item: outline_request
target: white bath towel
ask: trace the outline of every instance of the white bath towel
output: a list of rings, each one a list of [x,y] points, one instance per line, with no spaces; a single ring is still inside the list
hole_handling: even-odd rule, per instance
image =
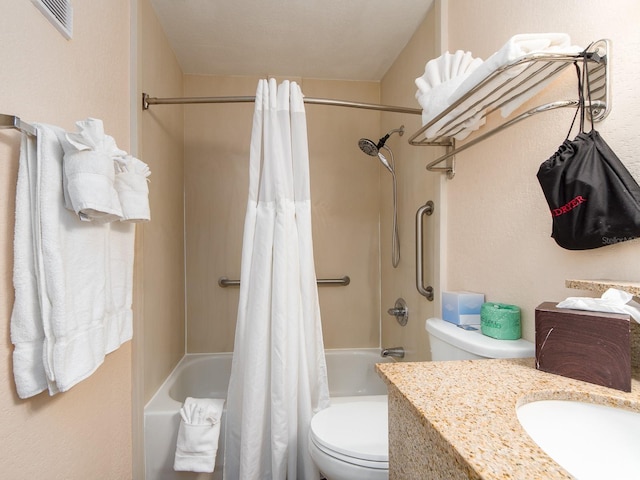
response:
[[[37,123],[37,152],[32,162],[27,162],[29,171],[34,167],[35,188],[28,209],[21,205],[16,212],[16,265],[15,286],[17,295],[12,316],[12,341],[15,345],[14,368],[18,393],[23,399],[47,388],[51,394],[67,390],[91,374],[103,361],[106,354],[131,338],[131,298],[132,286],[134,226],[129,224],[102,224],[91,222],[81,222],[75,214],[64,207],[62,179],[62,163],[63,151],[59,141],[61,129]],[[17,194],[18,206],[25,197],[22,179]],[[25,225],[31,223],[31,243],[21,241],[29,238]],[[34,379],[31,383],[19,376],[28,371]],[[42,371],[46,380],[42,382]]]
[[[571,45],[570,36],[564,33],[541,33],[537,34],[520,34],[512,37],[496,52],[492,55],[478,68],[467,77],[449,99],[450,103],[454,103],[461,98],[473,88],[494,74],[494,77],[472,96],[476,99],[489,94],[488,99],[495,99],[504,94],[507,89],[516,88],[508,95],[523,94],[501,107],[501,113],[504,118],[510,115],[514,110],[545,88],[556,76],[552,76],[543,81],[541,77],[546,75],[551,70],[546,70],[538,77],[534,76],[535,71],[540,69],[542,65],[529,65],[525,63],[507,70],[501,73],[497,73],[498,69],[524,56],[535,53],[566,54],[573,54],[583,51],[581,47]],[[512,83],[494,92],[499,85],[519,75],[526,67],[530,67],[527,74],[528,80],[520,85]],[[469,125],[467,134],[480,127],[477,125]],[[477,107],[479,112],[483,110],[483,104]],[[466,108],[464,102],[460,109]]]
[[[417,87],[416,98],[422,107],[422,124],[426,125],[449,107],[449,99],[453,93],[471,73],[483,63],[482,59],[473,57],[471,53],[458,50],[452,54],[448,52],[435,59],[430,60],[426,65],[424,74],[414,81]],[[438,132],[443,123],[439,121],[424,132],[427,138],[435,138]]]
[[[201,399],[188,397],[180,411],[181,417],[174,461],[174,470],[179,471],[205,472],[210,473],[214,471],[219,438],[222,412],[225,400],[221,399]]]
[[[116,171],[114,187],[117,192],[122,211],[122,221],[137,222],[144,222],[150,220],[150,216],[148,178],[151,173],[147,165],[140,160],[130,155],[122,157],[115,157],[115,163]]]
[[[474,69],[455,88],[444,101],[440,98],[439,103],[444,105],[440,112],[457,102],[462,101],[457,107],[429,128],[425,133],[427,138],[435,138],[439,136],[452,136],[458,140],[462,140],[485,123],[486,107],[508,92],[508,98],[515,97],[500,107],[503,118],[509,116],[514,110],[545,88],[557,75],[552,75],[542,80],[551,70],[542,70],[543,64],[523,64],[498,73],[500,68],[509,64],[526,55],[538,53],[574,54],[582,51],[580,47],[571,45],[570,37],[563,33],[518,34],[509,39],[503,47]],[[522,72],[528,67],[527,80],[518,80],[508,82]],[[467,100],[461,99],[482,82],[486,82]],[[454,118],[458,124],[453,124]]]
[[[99,222],[103,223],[118,220],[123,216],[118,195],[114,187],[115,171],[113,158],[126,155],[124,151],[118,149],[115,140],[104,132],[103,122],[99,119],[89,118],[85,120],[76,122],[78,133],[67,133],[61,140],[65,152],[64,157],[64,190],[66,207],[76,212],[82,220]]]
[[[14,345],[13,358],[13,370],[18,396],[23,399],[35,395],[47,389],[48,385],[43,360],[44,333],[39,292],[38,264],[40,259],[36,239],[39,235],[36,195],[37,189],[37,151],[36,138],[23,133],[20,154],[17,183],[14,240],[14,258],[13,279],[15,296],[10,325],[11,341]]]

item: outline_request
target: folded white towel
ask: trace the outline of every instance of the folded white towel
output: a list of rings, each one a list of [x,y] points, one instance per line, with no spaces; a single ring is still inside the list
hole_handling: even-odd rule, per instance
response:
[[[220,431],[221,418],[225,399],[200,399],[188,397],[180,411],[181,416],[174,462],[174,470],[179,471],[205,472],[210,473],[214,471]]]
[[[13,356],[13,370],[18,396],[22,398],[33,396],[47,389],[48,385],[43,362],[43,345],[45,337],[43,327],[39,291],[38,265],[40,260],[36,240],[39,236],[39,224],[37,220],[36,202],[37,180],[36,174],[37,158],[36,138],[23,133],[20,153],[16,191],[16,200],[14,242],[14,258],[13,279],[15,296],[10,325],[11,342],[15,345]]]
[[[573,54],[582,51],[581,47],[571,45],[570,35],[563,33],[541,33],[537,34],[520,34],[512,37],[496,52],[492,55],[462,83],[449,99],[451,104],[455,102],[501,67],[505,66],[523,56],[535,53],[542,53]],[[534,77],[534,72],[542,66],[533,65],[528,71],[527,75],[530,80],[519,86],[510,94],[527,92],[502,107],[501,112],[503,117],[510,115],[514,110],[545,88],[555,77],[555,75],[534,86],[537,81],[542,79]],[[529,65],[523,64],[496,75],[494,79],[487,83],[474,97],[478,98],[483,95],[491,93],[496,87],[521,73]],[[503,94],[506,90],[515,87],[515,83],[508,86],[491,94],[490,99],[494,99]],[[479,106],[480,111],[483,106]]]
[[[114,157],[126,155],[124,151],[118,149],[115,141],[110,135],[105,135],[102,120],[89,118],[85,120],[76,122],[79,131],[75,133],[68,133],[60,140],[65,151],[64,160],[64,186],[65,206],[77,213],[82,220],[99,222],[103,223],[118,220],[123,216],[117,192],[114,188],[115,171],[114,166]]]
[[[103,361],[105,355],[132,337],[132,313],[131,309],[134,241],[134,225],[120,223],[106,224],[79,221],[78,217],[64,207],[62,180],[63,150],[59,140],[65,133],[57,127],[36,124],[37,146],[35,156],[29,143],[24,141],[17,193],[14,284],[16,289],[16,298],[12,315],[11,335],[14,346],[14,374],[19,397],[24,398],[37,394],[48,387],[50,395],[67,390],[91,374]]]
[[[115,158],[116,172],[114,187],[117,192],[122,211],[122,221],[137,222],[150,221],[150,216],[148,178],[151,173],[147,165],[140,160],[130,155]]]
[[[449,98],[468,76],[482,64],[482,59],[473,57],[471,53],[458,50],[452,54],[448,52],[435,59],[430,60],[425,67],[425,73],[414,81],[417,87],[416,98],[423,108],[422,119],[422,124],[426,125],[449,107]],[[435,138],[443,122],[439,121],[424,132],[427,138]]]
[[[513,36],[502,48],[467,74],[455,86],[454,90],[442,88],[442,92],[447,95],[446,99],[439,97],[434,100],[441,113],[452,104],[462,101],[457,107],[425,131],[426,138],[435,138],[439,136],[452,136],[458,140],[462,140],[485,123],[485,116],[487,106],[509,92],[508,97],[519,96],[501,106],[501,115],[506,118],[517,108],[542,90],[554,79],[557,74],[542,80],[551,71],[542,69],[543,64],[536,65],[524,64],[499,73],[498,69],[513,62],[523,56],[537,52],[544,53],[572,54],[580,52],[582,48],[571,45],[570,36],[562,33],[543,33],[541,34],[522,34]],[[508,82],[522,71],[528,67],[527,81]],[[469,92],[486,80],[488,81],[467,100],[460,100]],[[428,112],[432,120],[440,113]],[[457,119],[458,125],[453,123],[452,119]],[[482,103],[476,102],[486,96]],[[423,115],[423,125],[431,120],[425,121]]]

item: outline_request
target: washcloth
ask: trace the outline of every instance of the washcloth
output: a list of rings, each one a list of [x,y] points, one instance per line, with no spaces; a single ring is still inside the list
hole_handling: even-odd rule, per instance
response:
[[[174,463],[174,470],[212,473],[215,467],[215,459],[218,447],[222,412],[225,400],[221,399],[201,399],[188,397],[180,411],[181,419],[178,435]]]
[[[452,54],[448,52],[435,59],[430,60],[426,65],[424,74],[414,81],[417,87],[416,98],[423,109],[422,118],[422,124],[426,125],[447,109],[450,105],[449,99],[453,93],[471,73],[483,63],[482,59],[473,57],[471,53],[458,50]],[[435,138],[439,129],[444,123],[438,122],[425,131],[426,138]]]
[[[616,313],[629,314],[636,322],[640,323],[640,303],[633,300],[633,295],[627,292],[612,288],[610,288],[602,294],[601,298],[577,297],[569,297],[563,301],[557,304],[557,308],[563,308],[610,313]]]
[[[148,166],[140,160],[130,155],[115,158],[115,167],[116,171],[114,187],[117,192],[122,212],[122,221],[137,222],[150,221],[150,216],[148,178],[151,173]]]
[[[63,149],[59,141],[65,133],[59,128],[36,123],[37,139],[36,153],[24,139],[16,200],[15,267],[14,282],[16,297],[12,314],[11,335],[14,346],[14,375],[19,396],[24,399],[48,388],[50,395],[67,390],[91,374],[103,362],[104,356],[132,337],[132,289],[134,238],[135,225],[123,223],[104,224],[80,221],[76,215],[65,208],[63,189]]]
[[[118,148],[114,139],[104,132],[103,122],[99,119],[89,118],[85,120],[76,122],[79,131],[75,133],[67,133],[61,140],[65,152],[64,157],[64,175],[63,179],[65,202],[67,208],[76,212],[82,221],[109,222],[122,218],[122,212],[118,195],[114,187],[115,171],[113,158],[126,155],[126,153]]]

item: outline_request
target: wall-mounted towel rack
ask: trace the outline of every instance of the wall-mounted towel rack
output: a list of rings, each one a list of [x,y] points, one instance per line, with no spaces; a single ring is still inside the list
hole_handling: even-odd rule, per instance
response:
[[[36,130],[34,126],[21,120],[19,117],[12,115],[0,114],[0,129],[13,128],[29,134],[36,137]]]
[[[319,286],[328,285],[342,286],[346,286],[350,284],[350,277],[346,275],[340,278],[326,279],[317,279],[317,283]],[[218,283],[220,287],[224,288],[234,286],[240,286],[240,280],[231,280],[224,276],[219,278]]]
[[[610,112],[610,87],[608,63],[610,59],[610,45],[608,40],[602,39],[591,44],[585,52],[573,54],[560,54],[536,53],[524,56],[498,69],[425,125],[409,138],[409,144],[416,146],[446,146],[448,152],[427,165],[427,170],[445,172],[451,179],[455,173],[455,165],[453,161],[444,166],[439,166],[461,152],[513,125],[536,114],[562,108],[570,107],[577,108],[578,100],[563,100],[541,105],[508,120],[491,130],[457,147],[453,137],[462,130],[462,125],[479,112],[484,111],[484,118],[510,102],[527,93],[523,86],[531,88],[558,74],[576,62],[586,58],[590,81],[593,121],[597,122],[603,120]],[[452,117],[441,129],[442,135],[427,139],[424,132],[456,110],[461,111]],[[499,84],[493,85],[497,77],[511,70],[512,72],[522,70]],[[585,91],[585,99],[590,97]]]

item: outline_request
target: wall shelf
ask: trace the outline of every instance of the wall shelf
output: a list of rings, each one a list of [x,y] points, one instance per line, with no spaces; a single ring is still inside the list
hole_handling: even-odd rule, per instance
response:
[[[602,39],[591,44],[584,52],[573,54],[560,54],[536,53],[523,56],[501,67],[493,72],[459,99],[417,131],[409,140],[410,144],[416,146],[447,146],[447,152],[426,166],[427,170],[445,172],[451,179],[455,173],[454,156],[511,126],[535,115],[560,108],[577,108],[579,100],[562,100],[538,106],[505,121],[497,127],[457,146],[454,137],[464,129],[464,125],[472,118],[484,118],[528,93],[530,88],[534,88],[554,77],[577,62],[581,63],[585,58],[589,76],[590,96],[586,91],[584,97],[587,101],[591,98],[593,115],[592,121],[599,122],[609,114],[611,102],[610,97],[610,86],[608,62],[610,61],[610,40]],[[427,138],[425,132],[446,118],[448,120],[440,127],[436,136]],[[440,166],[446,161],[446,166]]]

